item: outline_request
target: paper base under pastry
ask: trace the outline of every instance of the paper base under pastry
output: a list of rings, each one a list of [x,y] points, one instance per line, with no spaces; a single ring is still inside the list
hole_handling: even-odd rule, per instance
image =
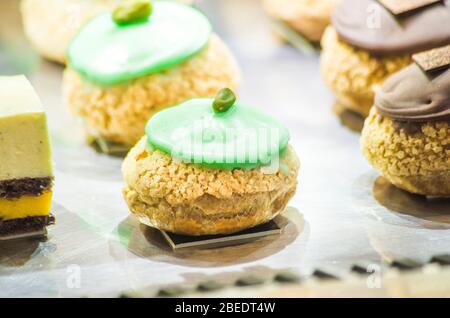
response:
[[[189,236],[180,235],[164,231],[161,232],[171,248],[174,250],[185,248],[214,248],[242,244],[266,236],[281,234],[281,227],[273,220],[267,223],[248,229],[236,233],[224,235]]]
[[[97,151],[112,156],[123,157],[127,154],[131,147],[127,145],[117,143],[106,140],[101,137],[93,135],[87,135],[86,139],[87,143]]]
[[[339,104],[338,102],[335,102],[333,106],[332,111],[338,116],[342,126],[343,126],[355,132],[359,133],[362,131],[364,124],[365,118],[363,115],[356,112]]]

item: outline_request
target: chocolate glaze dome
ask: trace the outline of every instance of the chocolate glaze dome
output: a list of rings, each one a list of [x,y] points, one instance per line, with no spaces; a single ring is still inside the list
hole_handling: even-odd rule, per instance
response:
[[[341,39],[353,46],[370,52],[374,55],[386,56],[391,55],[411,54],[450,44],[450,0],[446,0],[399,16],[395,16],[376,0],[344,0],[337,8],[332,19],[332,23]]]
[[[413,64],[390,77],[377,94],[375,100],[375,106],[381,115],[400,121],[412,122],[441,121],[450,120],[450,68],[433,75],[429,75],[424,72],[415,64]]]

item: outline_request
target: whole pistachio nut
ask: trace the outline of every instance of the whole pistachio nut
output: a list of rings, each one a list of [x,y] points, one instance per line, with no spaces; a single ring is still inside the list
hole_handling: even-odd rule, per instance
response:
[[[222,88],[217,94],[215,98],[212,107],[213,105],[213,110],[217,113],[222,113],[226,112],[233,106],[236,101],[236,97],[234,93],[231,89],[227,88]]]
[[[148,18],[152,11],[152,3],[148,0],[126,0],[119,4],[114,10],[112,16],[114,21],[119,24],[125,24],[144,20]]]

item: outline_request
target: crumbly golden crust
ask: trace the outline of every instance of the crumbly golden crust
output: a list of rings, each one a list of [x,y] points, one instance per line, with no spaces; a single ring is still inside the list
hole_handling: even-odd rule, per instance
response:
[[[65,53],[70,42],[80,29],[88,20],[101,13],[112,9],[123,0],[21,0],[21,6],[22,18],[26,35],[32,44],[41,55],[50,60],[63,64],[66,62]],[[181,2],[190,3],[192,0],[184,0]]]
[[[366,120],[362,134],[361,143],[363,152],[371,164],[385,176],[391,183],[400,188],[410,192],[424,195],[450,197],[450,122],[411,123],[407,125],[379,115],[374,107]]]
[[[272,16],[286,22],[296,30],[310,40],[319,42],[325,29],[330,24],[331,15],[340,0],[264,0],[264,4],[267,12]]]
[[[129,82],[107,87],[99,86],[84,79],[68,66],[64,73],[63,86],[66,105],[76,115],[82,118],[88,128],[107,140],[128,145],[134,145],[144,133],[145,124],[152,115],[162,109],[179,103],[189,98],[214,96],[222,87],[228,87],[236,91],[240,80],[240,72],[236,62],[226,46],[217,36],[213,35],[207,47],[201,53],[184,63],[178,66],[163,72],[142,77]]]
[[[410,64],[411,60],[411,56],[386,57],[380,58],[372,56],[367,52],[353,47],[340,40],[334,28],[330,26],[326,30],[322,40],[321,71],[324,79],[326,83],[334,93],[340,105],[344,105],[350,109],[363,115],[367,116],[373,103],[376,89],[385,81],[387,77]]]
[[[236,169],[232,171],[209,168],[178,162],[159,150],[148,150],[147,145],[147,138],[143,137],[129,153],[125,159],[122,167],[122,171],[125,181],[124,196],[132,212],[144,223],[163,230],[188,235],[199,235],[229,233],[234,232],[261,224],[270,220],[283,210],[295,192],[297,183],[297,175],[300,164],[294,150],[290,147],[280,161],[287,169],[283,172],[279,171],[275,174],[267,174],[259,169],[247,170]]]

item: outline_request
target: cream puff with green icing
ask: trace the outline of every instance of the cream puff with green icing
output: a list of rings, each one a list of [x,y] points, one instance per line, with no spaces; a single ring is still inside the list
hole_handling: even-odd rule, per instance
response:
[[[21,8],[23,24],[27,37],[38,52],[47,59],[61,63],[65,63],[66,59],[65,53],[70,42],[84,24],[97,15],[112,9],[124,0],[21,0]],[[188,3],[193,2],[190,0],[180,0],[181,2]]]
[[[173,2],[154,1],[145,17],[141,17],[127,6],[119,6],[115,11],[103,14],[90,21],[73,40],[68,51],[68,65],[64,73],[63,87],[66,104],[73,113],[83,119],[89,133],[108,141],[130,146],[136,143],[142,136],[146,122],[156,112],[190,98],[213,96],[221,88],[225,86],[236,89],[240,79],[240,73],[237,63],[227,47],[212,30],[210,23],[202,13],[189,6]],[[119,21],[121,9],[126,15],[131,12],[130,21]],[[150,4],[147,0],[133,3]]]
[[[198,98],[188,100],[174,107],[162,111],[153,116],[146,125],[145,135],[132,149],[124,160],[122,168],[125,185],[123,192],[126,201],[131,211],[142,223],[165,231],[192,236],[232,233],[267,222],[283,211],[297,189],[297,176],[300,164],[294,149],[289,144],[289,132],[283,124],[269,115],[236,101],[232,92],[226,89],[220,91],[215,98]]]

